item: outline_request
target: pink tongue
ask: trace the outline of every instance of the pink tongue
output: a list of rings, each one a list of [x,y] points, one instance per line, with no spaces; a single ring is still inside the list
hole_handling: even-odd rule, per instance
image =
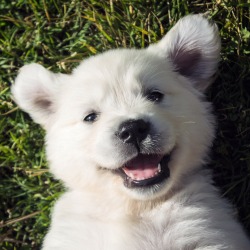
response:
[[[148,179],[154,176],[158,173],[158,163],[160,162],[161,158],[161,156],[155,155],[140,155],[138,156],[127,163],[125,167],[123,167],[124,172],[132,179],[137,180],[141,180]]]

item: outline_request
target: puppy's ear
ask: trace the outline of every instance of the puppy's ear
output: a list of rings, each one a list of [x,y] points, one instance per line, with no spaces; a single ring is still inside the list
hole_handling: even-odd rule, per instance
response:
[[[156,44],[149,47],[150,50],[153,50],[169,59],[174,66],[174,69],[180,74],[190,79],[194,86],[200,91],[204,91],[214,79],[214,75],[216,71],[220,57],[220,39],[217,26],[215,24],[211,24],[203,15],[200,14],[196,15],[190,15],[185,17],[178,21],[176,25]]]
[[[22,67],[15,81],[15,83],[12,87],[12,93],[15,101],[20,107],[22,109],[30,114],[34,121],[40,124],[46,128],[47,124],[48,124],[51,117],[55,111],[56,105],[57,94],[59,90],[60,84],[60,74],[55,74],[46,69],[40,65],[34,63]]]

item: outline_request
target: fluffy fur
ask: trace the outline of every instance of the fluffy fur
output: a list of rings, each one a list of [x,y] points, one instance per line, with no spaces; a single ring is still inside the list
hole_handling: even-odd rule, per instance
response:
[[[220,44],[217,27],[201,15],[190,15],[180,20],[159,43],[150,46],[146,49],[120,49],[112,50],[85,60],[75,69],[71,75],[55,74],[36,64],[27,65],[22,68],[12,89],[15,100],[23,110],[29,113],[34,120],[45,128],[47,156],[50,164],[50,169],[54,176],[64,182],[68,190],[57,202],[53,210],[51,226],[43,244],[43,250],[79,250],[83,249],[94,250],[180,250],[239,250],[250,250],[250,243],[238,222],[233,217],[232,210],[226,201],[221,198],[211,183],[210,173],[202,169],[214,136],[214,118],[211,113],[209,104],[204,100],[203,93],[212,80],[219,60]],[[122,141],[116,136],[120,125],[129,120],[142,120],[150,124],[150,129],[146,137],[140,142],[139,151],[144,154],[170,155],[169,170],[171,175],[163,182],[148,188],[129,188],[124,186],[122,177],[114,173],[137,155],[139,150],[133,144]],[[154,102],[147,97],[155,91],[159,92],[164,96],[160,102]],[[95,121],[86,121],[86,116],[95,113]]]

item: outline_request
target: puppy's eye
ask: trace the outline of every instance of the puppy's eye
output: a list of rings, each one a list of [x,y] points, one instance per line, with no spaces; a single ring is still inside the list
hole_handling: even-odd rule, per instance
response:
[[[157,90],[152,90],[154,91],[149,92],[146,96],[149,101],[154,102],[159,102],[163,99],[164,95],[164,94]]]
[[[89,114],[84,118],[85,123],[86,122],[90,122],[91,123],[95,121],[96,121],[96,120],[98,116],[98,114],[94,112],[93,112]]]

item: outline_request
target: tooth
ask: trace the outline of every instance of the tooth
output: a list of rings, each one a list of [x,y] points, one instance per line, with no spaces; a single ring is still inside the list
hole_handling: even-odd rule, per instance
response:
[[[129,173],[129,177],[132,179],[135,179],[135,177],[133,173]]]
[[[138,177],[134,179],[140,181],[146,179],[142,177],[143,178]]]
[[[158,163],[158,172],[161,172],[161,165],[162,164]]]

